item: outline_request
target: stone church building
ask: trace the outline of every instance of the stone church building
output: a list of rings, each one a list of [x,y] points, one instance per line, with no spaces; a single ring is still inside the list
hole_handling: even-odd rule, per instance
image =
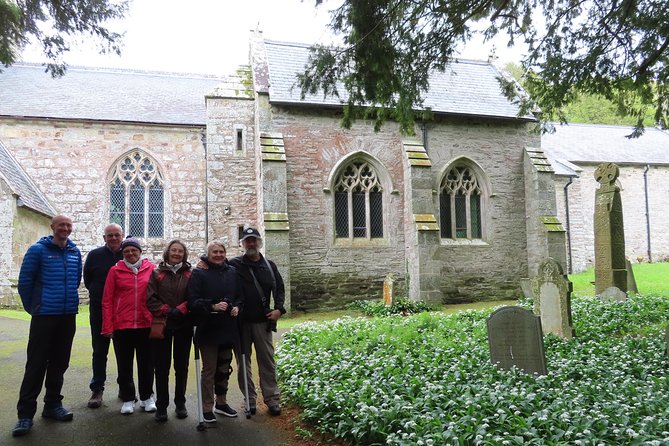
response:
[[[16,301],[14,285],[24,251],[38,237],[49,233],[48,217],[60,212],[74,217],[73,238],[84,254],[102,243],[103,228],[110,222],[119,222],[129,234],[140,238],[150,259],[158,260],[163,246],[172,238],[180,238],[190,247],[192,260],[203,253],[208,240],[224,240],[230,257],[239,253],[239,233],[245,224],[257,225],[264,237],[264,250],[278,265],[286,281],[291,310],[338,308],[355,299],[380,297],[384,278],[392,272],[397,294],[439,303],[518,297],[521,278],[532,276],[546,255],[566,263],[565,232],[557,213],[554,171],[541,149],[541,136],[532,132],[533,116],[518,117],[518,108],[503,97],[496,78],[502,74],[487,62],[461,60],[434,76],[424,104],[433,110],[434,120],[417,125],[416,137],[405,138],[391,121],[376,134],[370,122],[358,122],[349,130],[340,127],[341,107],[339,100],[316,95],[301,99],[294,79],[307,60],[309,46],[264,40],[261,34],[252,35],[249,64],[227,78],[192,75],[71,67],[63,78],[52,80],[42,67],[18,64],[0,73],[0,196],[2,239],[0,286],[6,302]]]
[[[555,133],[542,135],[542,147],[556,173],[555,191],[559,218],[567,231],[567,271],[579,272],[594,264],[594,222],[595,192],[598,185],[594,179],[594,171],[600,163],[615,162],[621,171],[618,180],[622,199],[626,254],[632,263],[665,261],[669,260],[669,220],[666,215],[669,192],[669,131],[648,127],[642,137],[632,139],[625,137],[631,133],[631,127],[603,125],[571,124],[558,127]]]

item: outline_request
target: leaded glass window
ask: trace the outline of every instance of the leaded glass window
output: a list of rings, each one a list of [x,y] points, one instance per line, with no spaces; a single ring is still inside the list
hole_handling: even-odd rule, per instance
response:
[[[362,160],[355,160],[346,166],[338,177],[334,187],[335,229],[335,235],[339,238],[361,238],[370,239],[383,237],[383,207],[382,188],[376,172],[370,164]]]
[[[110,211],[109,220],[122,226],[126,234],[138,237],[161,238],[164,234],[164,188],[162,176],[154,161],[140,151],[135,151],[120,159],[115,166],[110,185]]]
[[[481,188],[478,180],[472,168],[464,165],[457,165],[450,168],[446,173],[440,187],[440,213],[441,237],[455,239],[482,239],[481,208]]]

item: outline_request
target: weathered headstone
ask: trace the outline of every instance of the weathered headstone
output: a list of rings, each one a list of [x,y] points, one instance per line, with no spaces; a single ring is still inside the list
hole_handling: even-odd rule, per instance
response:
[[[639,294],[633,270],[632,265],[629,259],[626,259],[627,279],[627,289],[628,293]]]
[[[564,338],[571,339],[574,335],[571,312],[571,300],[572,284],[564,273],[560,263],[549,257],[540,264],[538,275],[532,279],[532,284],[534,307],[534,313],[540,316],[543,333],[551,333]]]
[[[610,303],[613,302],[625,302],[627,299],[627,294],[616,287],[609,287],[601,293],[598,296],[602,302]]]
[[[388,273],[385,279],[384,278],[383,290],[384,302],[385,306],[392,306],[393,302],[394,281],[392,273]]]
[[[627,291],[627,278],[622,204],[620,193],[620,188],[615,184],[619,174],[618,166],[613,163],[601,163],[594,172],[595,180],[601,184],[595,195],[594,230],[595,252],[595,291],[598,295],[608,288],[614,286],[625,292]]]
[[[667,356],[668,361],[669,359],[669,326],[668,324],[665,328],[665,353]]]
[[[524,297],[529,299],[533,299],[533,295],[531,279],[529,278],[521,278],[520,281],[521,290],[522,290]]]
[[[503,369],[509,370],[514,367],[527,373],[535,373],[543,375],[547,373],[542,331],[540,318],[530,311],[518,306],[507,306],[498,309],[489,316],[487,323],[488,339],[492,363]]]

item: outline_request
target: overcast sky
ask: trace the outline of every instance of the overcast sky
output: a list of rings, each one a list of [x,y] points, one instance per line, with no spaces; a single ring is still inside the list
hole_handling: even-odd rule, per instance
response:
[[[186,0],[133,0],[124,21],[111,25],[115,31],[125,32],[124,45],[122,56],[110,55],[102,56],[85,44],[77,45],[64,59],[71,65],[198,73],[229,74],[239,65],[248,63],[248,43],[251,30],[260,29],[266,39],[310,44],[317,43],[331,43],[333,39],[326,26],[329,21],[329,12],[340,4],[342,0],[326,0],[316,9],[314,0]],[[492,45],[476,43],[468,46],[462,57],[484,60],[488,58]],[[517,51],[508,51],[503,44],[496,47],[501,64],[518,60]],[[23,53],[23,61],[40,62],[44,60],[38,47],[30,47]]]

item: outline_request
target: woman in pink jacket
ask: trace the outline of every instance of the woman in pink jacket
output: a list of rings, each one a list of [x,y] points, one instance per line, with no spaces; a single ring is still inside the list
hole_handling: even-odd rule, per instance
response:
[[[133,356],[137,356],[138,380],[140,406],[147,412],[155,412],[156,406],[153,397],[153,371],[152,350],[149,338],[152,316],[146,305],[146,291],[148,282],[155,265],[145,258],[141,258],[142,250],[138,240],[129,236],[121,243],[122,259],[110,269],[105,285],[102,301],[103,322],[102,335],[113,339],[118,372],[119,395],[123,401],[121,414],[130,414],[134,412],[136,393],[133,377]]]

